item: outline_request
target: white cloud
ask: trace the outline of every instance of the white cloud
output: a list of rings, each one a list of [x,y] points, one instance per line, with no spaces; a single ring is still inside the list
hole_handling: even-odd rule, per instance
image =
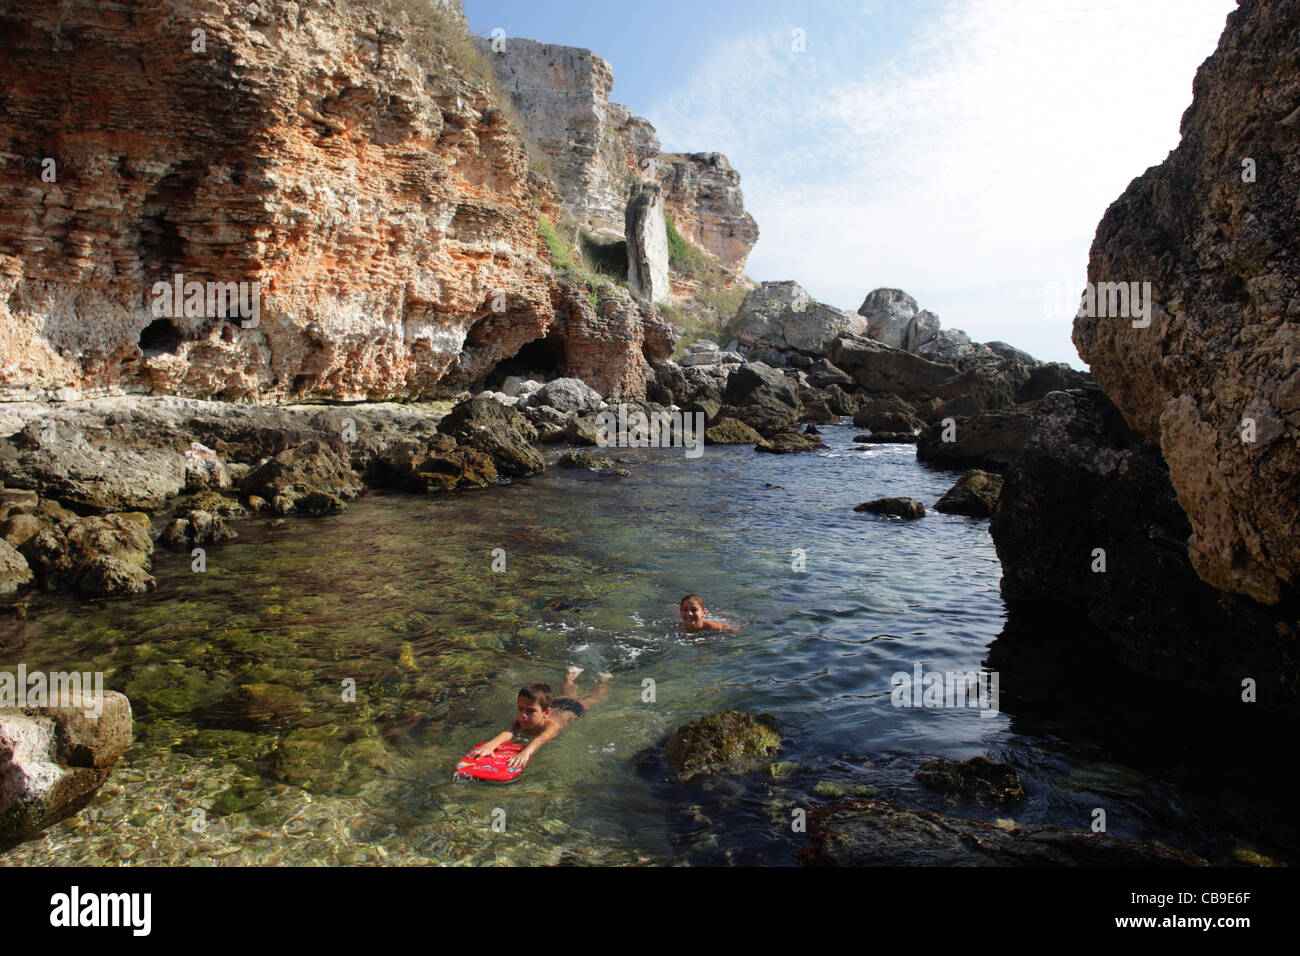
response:
[[[763,232],[747,271],[758,279],[795,278],[820,299],[851,309],[875,286],[901,286],[939,314],[945,326],[964,328],[979,340],[1003,339],[1047,359],[1079,362],[1069,341],[1070,318],[1044,319],[1044,285],[1082,278],[1093,233],[1106,208],[1134,178],[1177,146],[1180,115],[1190,103],[1194,70],[1213,50],[1234,0],[1092,0],[1072,6],[992,0],[953,3],[881,54],[880,28],[900,23],[880,5],[848,5],[834,34],[809,29],[806,54],[791,53],[789,25],[772,19],[720,42],[711,58],[648,112],[668,149],[723,150],[741,173],[746,202]]]

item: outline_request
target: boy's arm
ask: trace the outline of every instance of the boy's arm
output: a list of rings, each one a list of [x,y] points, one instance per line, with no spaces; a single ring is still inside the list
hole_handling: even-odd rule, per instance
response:
[[[512,722],[509,729],[497,735],[490,740],[470,751],[469,756],[477,758],[486,756],[492,754],[496,748],[512,739],[516,730],[516,722]]]
[[[532,756],[543,744],[557,736],[561,728],[555,721],[549,721],[547,727],[531,742],[508,761],[509,766],[521,768],[526,766]]]
[[[739,627],[718,621],[709,621],[705,620],[701,625],[703,629],[714,630],[736,633],[739,631]]]

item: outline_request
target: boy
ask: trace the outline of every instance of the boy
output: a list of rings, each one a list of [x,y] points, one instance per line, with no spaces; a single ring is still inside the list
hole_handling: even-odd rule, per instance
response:
[[[739,627],[722,622],[705,620],[708,612],[704,605],[703,600],[698,594],[689,594],[681,600],[680,611],[685,628],[689,631],[721,631],[735,634],[739,631]]]
[[[522,687],[518,694],[516,718],[507,730],[472,750],[469,755],[476,758],[490,755],[501,745],[511,740],[515,733],[522,733],[534,739],[508,761],[509,766],[522,769],[541,746],[558,735],[560,731],[588,708],[601,702],[607,694],[611,674],[600,672],[591,695],[581,700],[574,698],[577,693],[576,679],[582,672],[581,668],[569,667],[561,691],[562,696],[552,700],[550,686],[542,682],[532,682]]]

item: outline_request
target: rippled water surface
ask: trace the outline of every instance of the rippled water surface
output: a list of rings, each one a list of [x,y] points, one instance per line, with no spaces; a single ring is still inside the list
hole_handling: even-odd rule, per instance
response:
[[[1167,842],[1220,860],[1258,852],[1286,859],[1297,842],[1283,799],[1249,779],[1213,784],[1201,768],[1170,766],[1147,753],[1117,755],[1112,733],[1077,720],[1061,726],[968,708],[902,709],[892,706],[890,677],[899,670],[978,671],[1003,623],[999,564],[984,521],[934,513],[915,523],[853,512],[855,503],[903,494],[933,505],[957,476],[919,467],[912,445],[853,451],[851,426],[823,428],[830,451],[784,457],[717,445],[688,460],[680,449],[623,450],[633,477],[613,479],[550,467],[542,477],[481,491],[428,498],[370,492],[340,515],[269,528],[265,519],[238,523],[239,540],[209,549],[205,573],[192,572],[188,555],[158,552],[155,593],[105,605],[39,598],[27,620],[0,620],[0,666],[104,671],[106,685],[131,697],[137,737],[107,785],[82,813],[5,855],[2,863],[746,863],[793,864],[806,838],[790,831],[791,810],[841,796],[874,794],[923,809],[1087,829],[1094,806],[1110,806],[1111,834]],[[771,712],[787,730],[779,774],[674,787],[643,772],[638,755],[685,720],[723,708]],[[557,689],[568,664],[582,666],[581,694],[601,669],[614,674],[609,697],[540,751],[520,780],[506,787],[452,780],[456,758],[509,723],[520,684],[545,679]],[[934,755],[962,759],[981,753],[1016,764],[1030,794],[1023,804],[995,809],[953,802],[920,789],[911,772]],[[676,604],[687,591],[703,593],[711,616],[741,625],[740,635],[702,637],[681,631]],[[497,548],[505,549],[505,572],[491,570]]]

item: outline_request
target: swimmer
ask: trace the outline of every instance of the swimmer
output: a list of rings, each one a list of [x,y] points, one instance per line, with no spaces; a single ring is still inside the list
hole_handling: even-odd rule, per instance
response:
[[[509,766],[522,769],[541,746],[559,734],[565,727],[589,708],[605,700],[612,675],[601,671],[591,693],[586,698],[578,698],[576,679],[584,671],[580,668],[570,666],[559,696],[553,700],[550,686],[542,682],[531,682],[520,689],[516,705],[516,717],[508,729],[471,751],[469,756],[476,758],[488,756],[518,733],[531,737],[531,742],[509,760]]]
[[[687,631],[721,631],[729,633],[739,633],[739,627],[719,621],[706,621],[707,611],[701,596],[697,594],[689,594],[682,599],[680,606],[681,617]]]

